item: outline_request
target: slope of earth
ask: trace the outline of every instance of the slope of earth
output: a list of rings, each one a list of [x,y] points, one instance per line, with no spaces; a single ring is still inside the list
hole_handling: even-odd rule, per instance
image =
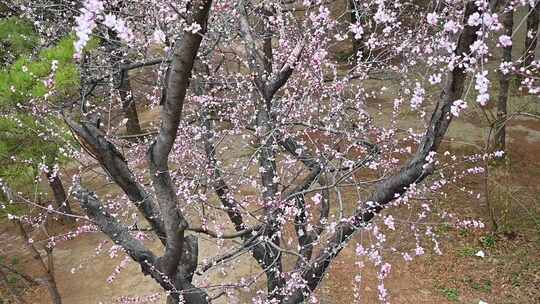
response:
[[[540,212],[539,208],[540,186],[537,182],[540,175],[540,140],[537,121],[526,119],[519,119],[510,123],[507,163],[496,165],[491,171],[489,187],[501,233],[494,235],[487,229],[471,233],[442,226],[437,230],[442,246],[443,256],[430,252],[407,263],[401,258],[396,257],[386,261],[392,264],[391,274],[385,281],[392,303],[477,303],[481,300],[491,303],[534,303],[540,301],[540,293],[536,287],[540,285]],[[107,250],[97,253],[96,248],[108,248],[112,246],[101,233],[88,233],[74,239],[63,242],[54,250],[56,279],[65,304],[116,303],[122,298],[141,301],[155,299],[154,303],[164,303],[164,296],[153,280],[144,276],[136,264],[129,262],[110,283],[109,278],[122,263],[123,255],[112,258]],[[378,301],[377,282],[377,270],[366,262],[366,266],[360,273],[352,265],[357,261],[354,243],[345,248],[330,269],[318,293],[321,303],[333,304],[350,302],[358,291],[363,303],[374,303]],[[13,229],[7,224],[2,224],[2,252],[18,255],[24,268],[31,273],[36,273],[37,267],[28,254],[20,250],[23,245],[21,239],[12,233]],[[218,269],[212,272],[206,284],[221,283],[225,280],[234,280],[259,270],[247,254],[235,267],[234,273],[221,273]],[[456,120],[448,137],[460,142],[464,141],[481,144],[483,132],[473,133],[467,131],[478,127],[464,120]],[[484,202],[472,202],[456,198],[449,202],[450,209],[459,210],[468,215],[481,218],[487,223],[491,222]],[[28,303],[50,303],[46,289],[38,288],[27,293],[26,299]],[[209,254],[218,250],[213,243],[202,240],[199,245],[201,252]],[[482,181],[472,180],[469,185],[472,189],[481,187]],[[250,302],[250,294],[242,294],[240,302]],[[355,286],[354,276],[362,274],[362,282]],[[485,253],[484,259],[475,255],[480,251]],[[96,174],[95,179],[106,185],[104,181]],[[224,297],[215,303],[228,303]],[[145,113],[143,117],[153,118],[153,114]],[[158,244],[150,242],[151,247],[158,248]]]

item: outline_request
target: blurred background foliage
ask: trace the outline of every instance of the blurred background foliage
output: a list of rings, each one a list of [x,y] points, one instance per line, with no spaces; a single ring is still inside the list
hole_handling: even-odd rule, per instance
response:
[[[36,179],[41,173],[40,166],[52,167],[67,160],[63,154],[63,147],[71,140],[71,135],[62,122],[59,115],[52,115],[56,109],[56,104],[64,102],[72,96],[79,94],[79,80],[77,67],[73,59],[74,51],[72,35],[65,36],[54,45],[41,48],[38,35],[29,22],[17,17],[10,17],[0,20],[0,59],[2,63],[0,71],[0,178],[14,189],[25,192],[39,190],[40,186]]]

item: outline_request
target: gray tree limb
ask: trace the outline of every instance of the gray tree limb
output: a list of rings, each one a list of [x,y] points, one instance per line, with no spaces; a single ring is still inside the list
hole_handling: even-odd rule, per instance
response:
[[[85,150],[94,157],[107,172],[116,184],[120,187],[149,223],[160,239],[164,244],[166,236],[163,223],[161,219],[160,214],[150,194],[136,181],[134,176],[123,156],[110,141],[107,140],[104,133],[91,123],[85,122],[78,123],[68,117],[64,117],[65,122],[70,128],[74,136]]]
[[[164,99],[160,109],[161,123],[157,137],[148,150],[149,169],[157,201],[160,207],[163,220],[166,238],[166,246],[164,255],[159,259],[159,263],[165,273],[169,277],[177,277],[178,269],[185,243],[184,231],[190,226],[184,216],[177,206],[177,200],[176,191],[170,175],[168,161],[169,155],[174,145],[182,115],[183,105],[190,82],[193,67],[203,36],[206,31],[209,12],[212,0],[205,0],[192,3],[192,11],[187,22],[200,24],[201,28],[200,33],[184,32],[181,38],[176,41],[171,66],[169,70]],[[175,284],[181,289],[188,283],[181,278]],[[173,294],[169,300],[175,302],[179,301],[179,295]]]

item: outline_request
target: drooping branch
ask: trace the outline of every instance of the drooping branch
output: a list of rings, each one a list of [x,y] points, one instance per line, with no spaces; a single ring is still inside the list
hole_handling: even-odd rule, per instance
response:
[[[80,202],[87,215],[100,229],[104,233],[116,244],[122,247],[129,256],[141,266],[142,272],[146,275],[150,275],[162,288],[176,295],[176,299],[181,294],[187,303],[193,303],[202,304],[207,303],[208,296],[205,292],[191,284],[192,277],[194,273],[198,257],[197,239],[193,237],[186,237],[185,245],[181,260],[183,265],[179,265],[179,270],[172,279],[164,273],[163,265],[153,252],[145,247],[139,240],[132,236],[129,228],[118,221],[117,219],[107,212],[96,196],[79,185],[74,188],[74,194]]]

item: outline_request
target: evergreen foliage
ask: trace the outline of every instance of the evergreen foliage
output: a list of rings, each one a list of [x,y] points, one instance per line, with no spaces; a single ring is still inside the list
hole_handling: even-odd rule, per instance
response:
[[[4,62],[13,59],[12,64],[6,65],[0,70],[0,177],[15,188],[29,190],[28,186],[33,184],[33,180],[40,173],[39,166],[44,165],[49,166],[62,161],[61,156],[62,147],[70,136],[57,116],[46,114],[54,109],[55,102],[61,102],[72,94],[77,94],[79,84],[77,67],[73,61],[74,48],[72,36],[65,37],[52,47],[40,49],[38,45],[38,39],[31,26],[26,22],[18,18],[13,17],[0,21],[0,44],[4,45],[2,56]],[[36,119],[35,111],[42,111],[41,119]],[[46,130],[56,130],[54,138]],[[55,94],[51,96],[46,96],[51,90],[52,85]]]

